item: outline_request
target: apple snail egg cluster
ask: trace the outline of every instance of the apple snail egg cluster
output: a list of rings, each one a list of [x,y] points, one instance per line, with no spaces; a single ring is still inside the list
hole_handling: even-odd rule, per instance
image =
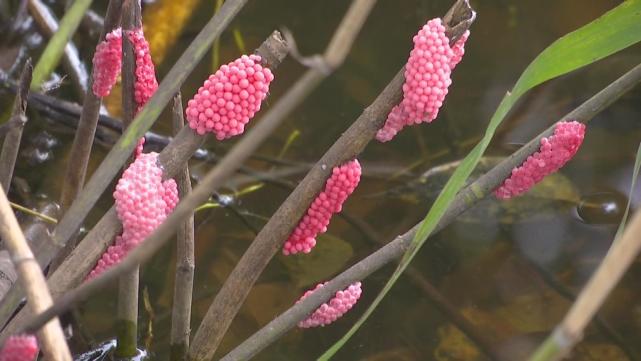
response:
[[[99,97],[105,97],[109,94],[121,71],[122,59],[122,32],[120,27],[106,34],[104,40],[97,45],[93,58],[93,82],[92,89],[95,95]]]
[[[337,292],[333,298],[319,307],[307,318],[297,324],[301,328],[308,328],[328,325],[335,321],[347,312],[356,304],[362,293],[361,286],[361,282],[356,282],[344,290]],[[305,293],[297,303],[301,301],[318,289],[324,286],[325,283],[319,283],[314,289],[306,291]]]
[[[39,349],[36,337],[33,335],[15,335],[9,337],[0,351],[0,361],[31,361],[35,360],[39,352]]]
[[[286,255],[302,252],[309,253],[316,244],[316,238],[318,234],[326,232],[329,223],[333,214],[341,211],[343,204],[347,198],[355,189],[360,181],[361,171],[360,163],[355,159],[344,164],[333,168],[331,176],[326,182],[324,190],[316,197],[303,217],[288,238],[284,245],[283,252]]]
[[[410,54],[404,73],[403,98],[401,103],[394,107],[390,113],[384,125],[376,134],[377,141],[386,142],[391,140],[400,130],[409,125],[430,122],[436,118],[451,84],[451,74],[456,65],[460,62],[464,53],[464,45],[469,35],[467,30],[451,47],[441,19],[437,18],[431,20],[413,37],[414,47]]]
[[[244,133],[244,128],[261,106],[261,102],[266,96],[269,90],[269,85],[274,78],[270,69],[261,65],[261,57],[257,55],[245,55],[228,64],[223,66],[208,78],[200,88],[194,98],[189,101],[186,111],[186,117],[190,127],[201,135],[209,132],[214,133],[218,141]]]
[[[123,233],[115,239],[115,243],[105,252],[88,278],[93,278],[111,266],[120,262],[129,251],[138,245],[158,227],[173,210],[178,202],[177,183],[172,179],[162,181],[162,170],[158,165],[158,153],[139,153],[136,158],[124,172],[116,187],[114,194],[117,215],[123,226]]]
[[[134,48],[135,62],[136,66],[135,71],[134,96],[137,107],[137,112],[139,112],[153,95],[157,89],[158,85],[155,73],[155,68],[152,60],[148,43],[144,36],[142,28],[139,28],[132,31],[128,32],[128,36]]]
[[[553,135],[548,138],[542,138],[540,142],[540,147],[538,151],[528,157],[522,165],[513,169],[509,178],[504,181],[500,187],[495,190],[495,196],[500,199],[508,199],[526,192],[546,176],[557,171],[562,167],[575,155],[583,141],[586,129],[585,125],[576,121],[565,121],[556,124]]]

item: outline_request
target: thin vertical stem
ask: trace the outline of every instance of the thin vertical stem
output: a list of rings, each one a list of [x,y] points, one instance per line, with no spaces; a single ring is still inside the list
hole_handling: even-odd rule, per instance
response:
[[[29,306],[36,315],[54,304],[48,290],[44,276],[22,232],[3,189],[0,189],[0,234],[10,254],[23,287],[26,291]],[[46,359],[51,360],[72,360],[70,352],[68,348],[58,319],[54,318],[43,326],[38,333],[39,341]]]
[[[190,329],[191,309],[195,263],[194,254],[194,216],[192,212],[180,226],[177,231],[177,244],[176,269],[172,315],[171,342],[171,361],[185,360],[189,345]],[[180,92],[174,97],[173,118],[173,127],[174,135],[178,133],[184,125],[182,102]],[[188,166],[186,162],[184,167],[177,177],[178,187],[181,199],[189,195],[192,189]]]
[[[83,187],[98,121],[101,99],[92,92],[93,80],[93,69],[92,75],[89,79],[88,90],[84,99],[82,110],[67,163],[67,168],[65,174],[65,179],[60,198],[60,204],[64,215],[81,191]],[[105,18],[103,31],[98,42],[104,40],[105,35],[120,23],[122,0],[110,0]],[[64,246],[55,257],[52,264],[51,269],[55,270],[70,253],[75,247],[77,240],[71,235],[63,244]],[[55,252],[52,254],[49,259],[53,259]]]
[[[95,95],[91,89],[93,85],[93,68],[92,75],[89,79],[89,88],[83,102],[83,108],[70,153],[61,196],[60,201],[63,213],[69,208],[83,187],[97,125],[99,112],[101,104],[101,98]],[[103,31],[100,37],[99,42],[103,41],[106,34],[110,32],[119,24],[122,10],[122,0],[110,0],[105,18],[104,27]]]
[[[116,356],[121,357],[134,357],[137,353],[138,307],[139,279],[139,267],[136,268],[120,277],[119,282],[117,324],[117,339]],[[139,0],[124,0],[122,19],[122,92],[123,124],[123,129],[127,128],[131,123],[135,115],[136,105],[134,94],[135,75],[136,65],[133,45],[129,39],[128,33],[141,26],[140,18],[141,12]]]
[[[8,194],[20,145],[23,129],[27,119],[25,113],[26,111],[29,86],[31,82],[32,70],[31,60],[28,59],[23,68],[20,78],[19,85],[14,102],[11,118],[8,123],[10,128],[5,137],[0,155],[0,183],[4,189]]]

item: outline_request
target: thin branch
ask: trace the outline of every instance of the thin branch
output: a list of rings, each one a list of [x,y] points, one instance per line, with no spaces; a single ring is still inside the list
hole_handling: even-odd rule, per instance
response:
[[[61,265],[49,278],[49,286],[54,299],[66,294],[71,289],[79,285],[114,238],[121,230],[121,225],[116,214],[115,207],[112,206],[65,260]],[[159,160],[164,171],[163,178],[167,179],[176,176],[193,153],[204,142],[207,137],[200,136],[188,127],[184,127],[179,133],[159,155]],[[287,47],[279,32],[275,30],[255,52],[265,59],[271,59],[275,63],[264,64],[275,71],[287,54]],[[11,302],[3,301],[0,305],[0,323],[5,323],[13,313],[21,297],[20,291],[14,288],[9,293]],[[25,320],[30,316],[26,312],[20,311],[2,332],[2,337],[14,333],[25,324]],[[225,167],[231,172],[243,162],[231,159]],[[211,193],[207,190],[207,197],[202,201],[198,201],[192,209],[206,201]],[[259,124],[272,117],[269,112]],[[221,178],[221,183],[226,179],[226,175]],[[55,244],[55,239],[46,244]]]
[[[41,263],[38,257],[40,250],[48,240],[47,234],[50,230],[51,224],[42,220],[44,219],[58,216],[59,208],[55,203],[48,203],[36,210],[29,210],[28,214],[33,216],[26,220],[22,227],[24,230],[24,235],[32,251],[36,256],[36,260]],[[10,261],[10,257],[5,249],[0,257],[4,257],[0,263],[0,278],[1,282],[0,293],[0,300],[5,301],[5,297],[7,293],[14,285],[21,289],[20,284],[15,284],[16,280],[14,266]],[[15,209],[15,205],[11,202],[8,203]]]
[[[547,361],[560,360],[566,356],[576,344],[582,339],[584,331],[601,306],[637,256],[641,248],[641,213],[638,210],[621,238],[615,241],[606,256],[581,292],[578,298],[572,306],[561,323],[555,329],[552,333],[528,360],[532,361]]]
[[[420,224],[414,226],[406,233],[397,237],[389,243],[340,274],[300,302],[296,304],[261,329],[228,354],[224,359],[228,360],[243,359],[255,354],[277,340],[283,334],[309,315],[315,309],[325,302],[339,290],[343,289],[353,282],[362,280],[382,267],[402,256],[410,245]],[[530,155],[538,150],[541,138],[548,136],[553,132],[555,125],[547,129],[460,192],[456,197],[432,233],[435,234],[447,226],[462,213],[490,194],[497,188],[510,173],[513,168],[518,166]],[[641,81],[641,65],[638,65],[565,116],[561,120],[572,119],[587,122],[611,104]]]
[[[115,354],[119,358],[134,357],[137,353],[138,319],[139,268],[137,267],[119,278],[118,293],[118,301],[116,326],[117,332],[117,343]],[[122,15],[122,95],[123,125],[125,129],[130,125],[135,115],[136,105],[134,94],[135,90],[134,86],[136,78],[136,60],[133,45],[126,34],[141,26],[141,18],[140,0],[124,0]]]
[[[25,114],[27,105],[27,98],[31,81],[32,69],[31,61],[29,58],[24,65],[20,78],[19,88],[14,101],[12,113],[8,124],[13,124],[5,137],[0,155],[0,184],[8,194],[19,149],[21,141],[23,129],[27,119]]]
[[[3,189],[0,192],[0,233],[10,254],[20,279],[22,287],[26,289],[28,304],[31,310],[36,314],[51,306],[53,302],[47,288],[44,276],[22,232],[8,201]],[[39,341],[45,357],[50,360],[72,360],[70,352],[68,348],[59,322],[57,318],[46,323],[38,333]]]
[[[171,360],[184,360],[189,346],[191,311],[195,263],[194,250],[194,216],[192,212],[177,230],[176,271],[172,312],[171,335]],[[187,197],[192,191],[189,169],[186,162],[181,172],[176,178],[181,199]],[[182,100],[180,93],[175,96],[172,116],[174,133],[178,133],[184,126]]]
[[[92,75],[89,80],[89,90],[84,98],[82,110],[70,152],[60,198],[60,204],[64,215],[83,188],[95,135],[101,103],[101,98],[95,95],[91,88],[93,84],[93,68]],[[122,0],[110,0],[108,6],[103,29],[98,42],[103,41],[106,35],[119,25],[122,9]],[[74,233],[64,242],[54,242],[55,246],[59,246],[63,249],[52,249],[51,254],[46,256],[51,259],[55,256],[51,269],[55,270],[76,245],[77,240],[73,237]]]
[[[95,134],[101,103],[101,98],[95,95],[91,88],[93,85],[93,68],[92,75],[89,80],[89,88],[83,102],[82,111],[70,153],[66,171],[60,201],[63,212],[66,212],[80,192],[83,187]],[[102,33],[99,38],[98,43],[104,40],[106,34],[110,32],[117,27],[120,21],[122,6],[122,0],[110,0],[108,6]],[[67,254],[73,246],[73,241],[72,245],[66,248],[63,254]]]

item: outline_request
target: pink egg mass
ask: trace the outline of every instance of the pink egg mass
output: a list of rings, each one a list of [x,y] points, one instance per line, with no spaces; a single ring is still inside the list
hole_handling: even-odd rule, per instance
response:
[[[118,28],[109,33],[105,36],[105,40],[98,44],[93,59],[94,68],[93,73],[93,84],[92,88],[95,95],[101,97],[108,96],[112,88],[121,72],[122,60],[122,29]],[[149,45],[144,36],[142,29],[139,28],[126,33],[133,46],[135,58],[135,72],[134,97],[137,107],[137,112],[141,110],[157,89],[158,85],[155,74],[155,68],[150,55]]]
[[[328,302],[323,304],[317,309],[307,318],[299,323],[297,327],[304,328],[323,326],[330,324],[342,316],[352,308],[356,304],[362,293],[361,286],[361,282],[356,282],[343,291],[338,291],[332,299]],[[297,303],[301,301],[318,289],[324,286],[325,283],[319,283],[314,289],[306,291],[305,293]]]
[[[361,169],[359,162],[355,159],[340,166],[334,167],[331,175],[326,182],[324,190],[317,196],[299,223],[290,235],[284,245],[283,250],[283,254],[287,255],[299,253],[300,252],[309,253],[316,244],[316,238],[318,234],[326,232],[329,223],[333,214],[341,211],[342,205],[350,194],[354,191],[360,181]]]
[[[546,176],[557,171],[562,167],[575,155],[583,141],[585,133],[585,125],[576,121],[571,121],[567,122],[559,122],[555,127],[553,135],[548,138],[542,138],[540,142],[540,147],[538,151],[528,157],[522,165],[513,169],[509,178],[506,179],[500,187],[495,190],[495,196],[500,199],[507,199],[525,193]]]
[[[274,78],[272,72],[268,68],[261,66],[261,57],[257,55],[245,55],[228,64],[224,65],[204,82],[193,99],[189,100],[186,111],[186,117],[190,127],[199,134],[214,133],[218,140],[226,139],[243,133],[246,125],[260,109],[262,100],[266,97],[269,90],[269,85]]]
[[[451,77],[452,71],[461,60],[464,53],[464,45],[469,35],[469,31],[465,32],[456,42],[453,46],[449,46],[449,40],[445,33],[445,28],[440,18],[436,18],[429,21],[413,38],[414,46],[405,68],[405,82],[403,86],[403,98],[400,104],[394,107],[390,113],[384,125],[376,134],[377,141],[386,142],[391,140],[400,130],[409,125],[430,122],[436,118],[448,92],[448,88],[452,82]]]
[[[162,181],[162,170],[158,165],[158,153],[141,153],[139,144],[136,158],[124,172],[116,187],[114,194],[117,215],[123,226],[123,233],[115,239],[115,243],[107,249],[88,278],[93,278],[123,259],[129,251],[138,245],[160,225],[174,208],[178,202],[178,194],[176,182],[172,179]]]
[[[97,45],[93,58],[93,82],[92,89],[95,95],[99,97],[105,97],[109,94],[121,71],[122,57],[122,33],[120,27],[105,35],[105,39]]]
[[[17,335],[15,336],[10,336],[6,341],[0,353],[0,361],[31,361],[35,360],[39,352],[37,340],[35,336],[31,335]]]
[[[155,68],[151,58],[149,45],[143,34],[143,30],[139,28],[132,31],[128,32],[129,39],[133,45],[136,65],[135,72],[134,96],[137,107],[137,112],[139,112],[153,95],[157,89],[158,85],[155,73]]]

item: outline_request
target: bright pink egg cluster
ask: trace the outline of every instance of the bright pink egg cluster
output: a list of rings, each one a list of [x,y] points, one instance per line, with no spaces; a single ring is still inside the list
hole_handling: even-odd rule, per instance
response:
[[[500,199],[508,199],[526,192],[546,176],[555,172],[563,166],[575,155],[583,141],[585,133],[585,125],[576,121],[560,122],[555,126],[553,135],[548,138],[541,138],[539,151],[529,156],[522,165],[513,169],[509,178],[505,180],[501,186],[495,190],[495,196]]]
[[[350,194],[354,191],[360,181],[361,169],[359,162],[355,159],[340,166],[334,167],[331,175],[326,182],[324,189],[315,199],[297,226],[288,238],[283,247],[283,254],[287,255],[302,252],[309,253],[316,244],[316,238],[318,234],[326,232],[329,223],[333,214],[342,211],[342,205]]]
[[[127,33],[134,49],[136,67],[135,72],[134,97],[137,105],[137,112],[141,110],[147,102],[153,95],[157,89],[158,85],[155,73],[155,68],[150,53],[149,45],[144,36],[142,29],[136,29]]]
[[[465,32],[453,46],[449,46],[449,40],[445,33],[445,28],[440,18],[429,20],[413,39],[414,45],[405,68],[405,82],[403,86],[403,99],[400,104],[394,107],[390,113],[383,127],[377,132],[376,137],[379,141],[384,142],[391,140],[402,128],[409,125],[430,122],[436,118],[451,84],[451,72],[460,61],[464,53],[464,45],[469,35],[469,31]]]
[[[93,58],[93,82],[92,89],[95,95],[99,97],[105,97],[109,94],[121,71],[122,57],[122,33],[120,27],[105,35],[105,39],[97,45]]]
[[[226,65],[221,66],[219,70],[208,78],[200,88],[194,98],[189,101],[186,111],[186,117],[190,127],[201,135],[211,131],[219,141],[243,133],[246,125],[260,109],[262,100],[266,97],[269,90],[269,85],[274,78],[272,72],[268,68],[261,66],[261,57],[257,55],[244,55],[238,59]]]
[[[108,95],[121,72],[122,60],[122,29],[118,28],[109,33],[105,36],[105,40],[98,44],[93,59],[94,68],[93,73],[93,91],[96,96],[103,97]],[[155,68],[151,58],[149,45],[145,38],[142,29],[137,29],[127,32],[128,37],[132,44],[135,57],[135,72],[134,97],[137,107],[137,112],[141,110],[157,89],[158,85],[155,74]]]
[[[324,303],[307,318],[297,324],[301,328],[307,328],[323,326],[330,324],[342,316],[354,306],[362,294],[361,286],[361,282],[356,282],[343,291],[338,291],[332,299],[328,303]],[[324,286],[325,283],[320,283],[312,290],[305,291],[305,293],[297,303],[301,301],[318,289]]]
[[[158,165],[158,153],[152,152],[150,153],[139,153],[136,158],[124,172],[116,187],[114,195],[116,210],[123,227],[123,233],[116,238],[114,245],[110,246],[91,273],[88,278],[93,278],[111,266],[121,261],[128,252],[138,245],[160,225],[174,208],[178,202],[178,194],[176,182],[172,179],[162,181],[162,170]]]
[[[35,360],[39,352],[37,340],[35,336],[31,335],[18,335],[16,336],[10,336],[6,341],[0,352],[0,361],[31,361]]]

